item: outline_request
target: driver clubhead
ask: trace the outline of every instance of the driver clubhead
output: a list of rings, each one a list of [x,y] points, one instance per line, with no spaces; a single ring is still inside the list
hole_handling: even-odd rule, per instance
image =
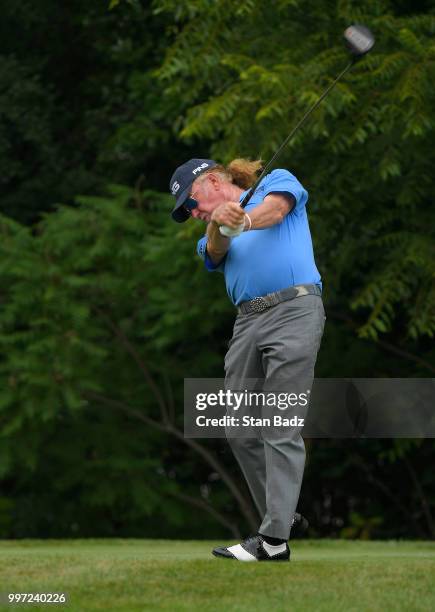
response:
[[[347,45],[351,52],[357,57],[363,56],[371,50],[375,42],[375,37],[369,29],[362,25],[356,24],[348,27],[343,34]]]

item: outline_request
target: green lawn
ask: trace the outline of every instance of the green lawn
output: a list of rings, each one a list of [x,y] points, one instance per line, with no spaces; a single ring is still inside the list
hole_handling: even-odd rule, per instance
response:
[[[302,611],[396,611],[435,610],[435,542],[358,542],[325,540],[317,541],[296,541],[292,546],[292,561],[288,563],[243,563],[213,558],[209,552],[215,542],[140,540],[92,540],[45,540],[0,541],[0,591],[39,592],[66,591],[70,599],[69,606],[20,606],[2,605],[0,609],[66,609],[70,611],[121,610],[130,612],[142,610],[220,610]]]

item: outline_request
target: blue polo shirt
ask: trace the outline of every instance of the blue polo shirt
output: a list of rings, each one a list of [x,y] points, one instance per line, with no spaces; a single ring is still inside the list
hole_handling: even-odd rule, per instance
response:
[[[209,271],[221,271],[225,277],[227,292],[234,305],[290,286],[308,283],[313,283],[321,286],[321,278],[315,263],[306,207],[308,193],[294,175],[284,169],[276,169],[264,177],[245,208],[247,213],[259,205],[268,194],[273,193],[291,194],[294,198],[296,203],[292,211],[284,217],[283,221],[265,229],[247,231],[231,239],[230,248],[218,266],[214,265],[206,251],[207,235],[198,241],[197,251]],[[239,198],[241,202],[248,191],[244,191]]]

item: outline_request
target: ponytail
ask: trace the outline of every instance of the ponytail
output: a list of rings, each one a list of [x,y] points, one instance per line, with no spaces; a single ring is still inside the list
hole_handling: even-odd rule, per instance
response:
[[[245,190],[250,188],[255,183],[262,168],[262,160],[250,161],[249,159],[239,158],[233,160],[226,166],[220,164],[213,167],[203,173],[203,176],[209,173],[216,173],[224,176],[225,179],[239,187]]]

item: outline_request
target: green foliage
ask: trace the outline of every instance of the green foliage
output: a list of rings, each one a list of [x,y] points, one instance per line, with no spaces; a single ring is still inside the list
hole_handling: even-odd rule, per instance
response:
[[[115,522],[126,534],[137,531],[144,516],[163,512],[169,523],[178,524],[189,507],[177,500],[178,491],[195,497],[205,473],[185,485],[183,473],[192,473],[190,454],[180,461],[180,447],[168,447],[168,435],[139,421],[141,417],[160,423],[159,397],[169,406],[176,396],[172,425],[182,429],[183,417],[179,409],[183,378],[188,370],[198,375],[220,374],[219,350],[223,352],[225,337],[221,330],[230,325],[232,312],[219,283],[213,283],[204,273],[201,261],[192,262],[195,240],[202,231],[196,226],[182,226],[174,237],[174,225],[169,214],[171,198],[148,192],[141,193],[113,184],[105,197],[78,197],[76,207],[59,206],[56,213],[47,214],[33,232],[1,216],[0,274],[2,289],[0,328],[1,361],[0,368],[1,475],[3,479],[24,468],[15,485],[16,517],[13,527],[15,534],[101,533],[108,533],[115,527],[109,518],[95,528],[96,517],[107,509],[119,516]],[[55,522],[44,519],[46,504],[73,494],[79,490],[82,510],[74,516],[74,503],[62,504]],[[28,502],[21,503],[21,495],[34,504],[34,518],[28,523]],[[44,484],[52,479],[53,466],[63,466],[48,490]]]
[[[206,6],[202,1],[189,0],[175,14],[175,2],[165,0],[154,4],[182,29],[169,50],[159,73],[169,97],[181,91],[182,84],[191,79],[192,85],[186,93],[191,105],[184,115],[180,137],[187,142],[209,138],[212,156],[225,162],[241,155],[267,160],[291,128],[346,62],[340,33],[352,20],[367,24],[377,36],[376,47],[339,84],[289,146],[278,165],[292,169],[309,189],[311,220],[317,248],[317,260],[323,274],[329,304],[353,309],[359,318],[359,337],[375,340],[394,330],[404,342],[427,336],[433,338],[435,327],[434,209],[431,205],[434,190],[433,163],[433,138],[435,95],[435,66],[432,39],[435,28],[434,15],[396,16],[393,2],[329,2],[327,10],[323,3],[275,2],[267,6],[256,0],[245,5],[243,19],[239,14],[239,5],[222,0]]]
[[[179,102],[165,100],[152,70],[160,64],[167,42],[174,37],[162,19],[153,14],[150,3],[134,0],[123,2],[109,10],[109,2],[89,3],[79,0],[63,3],[52,0],[41,0],[37,4],[24,0],[17,6],[10,3],[3,7],[0,31],[0,162],[2,169],[0,210],[4,214],[29,225],[38,221],[40,211],[52,211],[57,202],[72,203],[76,195],[82,193],[102,193],[106,182],[118,181],[134,185],[143,173],[149,186],[162,190],[167,188],[166,160],[174,158],[174,138],[170,128],[178,116]],[[180,155],[188,149],[182,146]]]
[[[380,516],[370,517],[368,518],[363,516],[356,512],[351,512],[349,517],[350,519],[350,525],[341,531],[341,537],[348,539],[356,539],[367,540],[371,539],[373,530],[380,526],[383,522],[384,518]]]
[[[175,536],[182,525],[184,538],[196,535],[199,515],[204,533],[228,536],[228,525],[243,525],[233,494],[222,482],[214,467],[164,425],[168,423],[182,432],[183,377],[222,376],[222,360],[235,314],[226,297],[222,275],[206,273],[201,261],[194,256],[194,246],[203,229],[199,224],[174,225],[169,214],[172,204],[171,197],[112,184],[104,197],[78,197],[75,207],[60,206],[31,230],[5,217],[0,217],[0,277],[1,287],[0,343],[2,356],[0,363],[0,463],[3,495],[0,505],[0,524],[3,536],[154,535]],[[303,498],[315,526],[311,535],[327,533],[349,537],[371,537],[431,533],[430,526],[416,527],[422,519],[421,492],[413,480],[403,493],[410,512],[405,521],[400,509],[396,521],[379,521],[379,501],[368,505],[369,480],[363,480],[367,469],[398,482],[401,463],[411,464],[416,445],[398,440],[388,447],[369,440],[357,451],[326,441],[308,449],[309,458]],[[368,344],[357,348],[351,337],[332,324],[328,330],[317,374],[335,375],[342,360],[355,376],[355,368],[364,375],[385,364]],[[431,446],[420,444],[419,474],[423,487],[431,487]],[[209,441],[205,448],[218,458],[240,489],[230,452],[222,455],[222,444]],[[225,527],[203,509],[203,504],[217,512]],[[387,495],[385,507],[397,512]],[[328,502],[334,489],[334,507]]]
[[[356,20],[368,24],[377,36],[376,48],[356,66],[334,90],[285,152],[279,165],[293,170],[310,191],[309,211],[317,262],[323,276],[328,323],[317,370],[318,376],[421,376],[433,372],[435,327],[433,173],[434,81],[434,16],[415,3],[277,0],[271,3],[192,0],[181,3],[170,0],[64,4],[48,0],[33,4],[26,1],[2,11],[0,69],[0,158],[2,166],[2,215],[0,219],[0,346],[0,479],[0,529],[3,536],[154,535],[198,537],[198,524],[210,537],[228,535],[229,527],[247,528],[234,497],[214,469],[179,437],[154,425],[162,422],[162,404],[173,427],[182,428],[182,383],[184,376],[222,376],[222,362],[234,317],[221,274],[207,274],[193,250],[203,228],[195,222],[177,226],[170,219],[171,199],[148,189],[166,190],[172,169],[189,157],[204,156],[226,161],[239,156],[268,159],[295,123],[348,61],[340,40],[343,27]],[[369,441],[359,442],[318,441],[308,445],[308,463],[302,499],[313,525],[312,534],[357,537],[433,537],[433,444],[429,441]],[[204,447],[215,454],[241,490],[231,454],[210,440]],[[137,185],[135,189],[113,184],[105,191],[107,180]],[[32,226],[41,210],[53,210]]]

